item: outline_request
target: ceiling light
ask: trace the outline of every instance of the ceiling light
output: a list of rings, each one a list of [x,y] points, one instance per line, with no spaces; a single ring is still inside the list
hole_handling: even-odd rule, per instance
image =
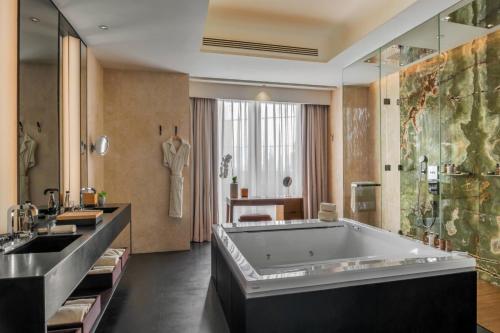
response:
[[[452,18],[449,16],[447,16],[443,18],[444,21],[448,21]]]
[[[31,21],[36,23],[40,22],[40,19],[36,17],[30,17],[30,19]]]
[[[490,23],[489,25],[488,23],[486,27],[488,28],[488,29],[493,27],[494,25]]]
[[[99,25],[98,27],[102,30],[108,30],[109,28],[109,26],[105,25]]]

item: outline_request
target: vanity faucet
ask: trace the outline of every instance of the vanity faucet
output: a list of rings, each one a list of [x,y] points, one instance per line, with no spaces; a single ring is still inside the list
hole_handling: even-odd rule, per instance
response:
[[[30,202],[28,200],[25,204],[15,205],[8,208],[7,217],[8,226],[7,233],[12,238],[16,238],[20,235],[24,233],[31,236],[38,214],[38,208]]]

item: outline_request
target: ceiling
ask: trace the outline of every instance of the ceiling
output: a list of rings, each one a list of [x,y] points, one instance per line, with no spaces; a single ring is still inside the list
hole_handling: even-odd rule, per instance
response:
[[[307,20],[322,21],[331,23],[348,22],[355,18],[372,13],[383,6],[387,5],[389,1],[377,1],[355,0],[344,1],[328,0],[275,0],[271,1],[267,0],[210,0],[209,6],[211,10],[216,9],[223,8],[236,10],[244,12],[260,12],[272,14],[277,14],[301,20]],[[406,1],[407,4],[414,1]]]
[[[340,85],[342,68],[457,2],[457,0],[352,0],[266,0],[210,0],[210,6],[208,0],[84,0],[53,0],[72,24],[105,67],[153,69],[187,73],[195,77],[201,77],[316,85]],[[220,30],[234,38],[266,42],[284,41],[290,45],[297,46],[308,45],[312,35],[322,34],[318,46],[324,50],[322,61],[293,60],[263,56],[201,52],[201,40],[207,33],[220,35]],[[107,31],[100,30],[98,26],[104,24],[110,27]]]

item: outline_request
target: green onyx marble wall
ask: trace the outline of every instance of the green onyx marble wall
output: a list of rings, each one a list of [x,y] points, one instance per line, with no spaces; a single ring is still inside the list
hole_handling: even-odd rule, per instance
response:
[[[404,168],[401,174],[401,228],[405,234],[419,237],[424,228],[420,228],[423,215],[426,223],[432,223],[432,201],[439,201],[440,212],[433,229],[442,237],[451,240],[454,249],[467,251],[476,257],[481,277],[500,285],[500,177],[485,176],[486,172],[494,171],[496,164],[500,162],[500,30],[450,50],[429,60],[414,65],[400,72],[401,124],[401,162]],[[453,162],[462,172],[470,172],[471,176],[458,176],[440,175],[441,192],[439,196],[429,195],[424,178],[419,184],[418,159],[422,155],[428,156],[429,164],[441,165]],[[418,197],[420,185],[420,200]]]

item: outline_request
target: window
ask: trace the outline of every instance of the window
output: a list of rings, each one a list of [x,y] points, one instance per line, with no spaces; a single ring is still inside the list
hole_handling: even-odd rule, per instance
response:
[[[237,176],[239,186],[248,188],[250,196],[270,197],[279,196],[302,196],[302,134],[301,109],[299,104],[286,103],[228,100],[218,100],[219,131],[219,160],[226,154],[232,155],[228,178],[219,180],[219,212],[224,221],[226,217],[225,204],[225,198],[229,196],[229,185],[232,176]],[[265,207],[249,208],[236,207],[235,216],[244,212],[257,211],[261,212],[265,211],[274,214],[274,209],[265,209]],[[288,188],[283,187],[283,179],[286,175],[292,177],[292,186]]]

